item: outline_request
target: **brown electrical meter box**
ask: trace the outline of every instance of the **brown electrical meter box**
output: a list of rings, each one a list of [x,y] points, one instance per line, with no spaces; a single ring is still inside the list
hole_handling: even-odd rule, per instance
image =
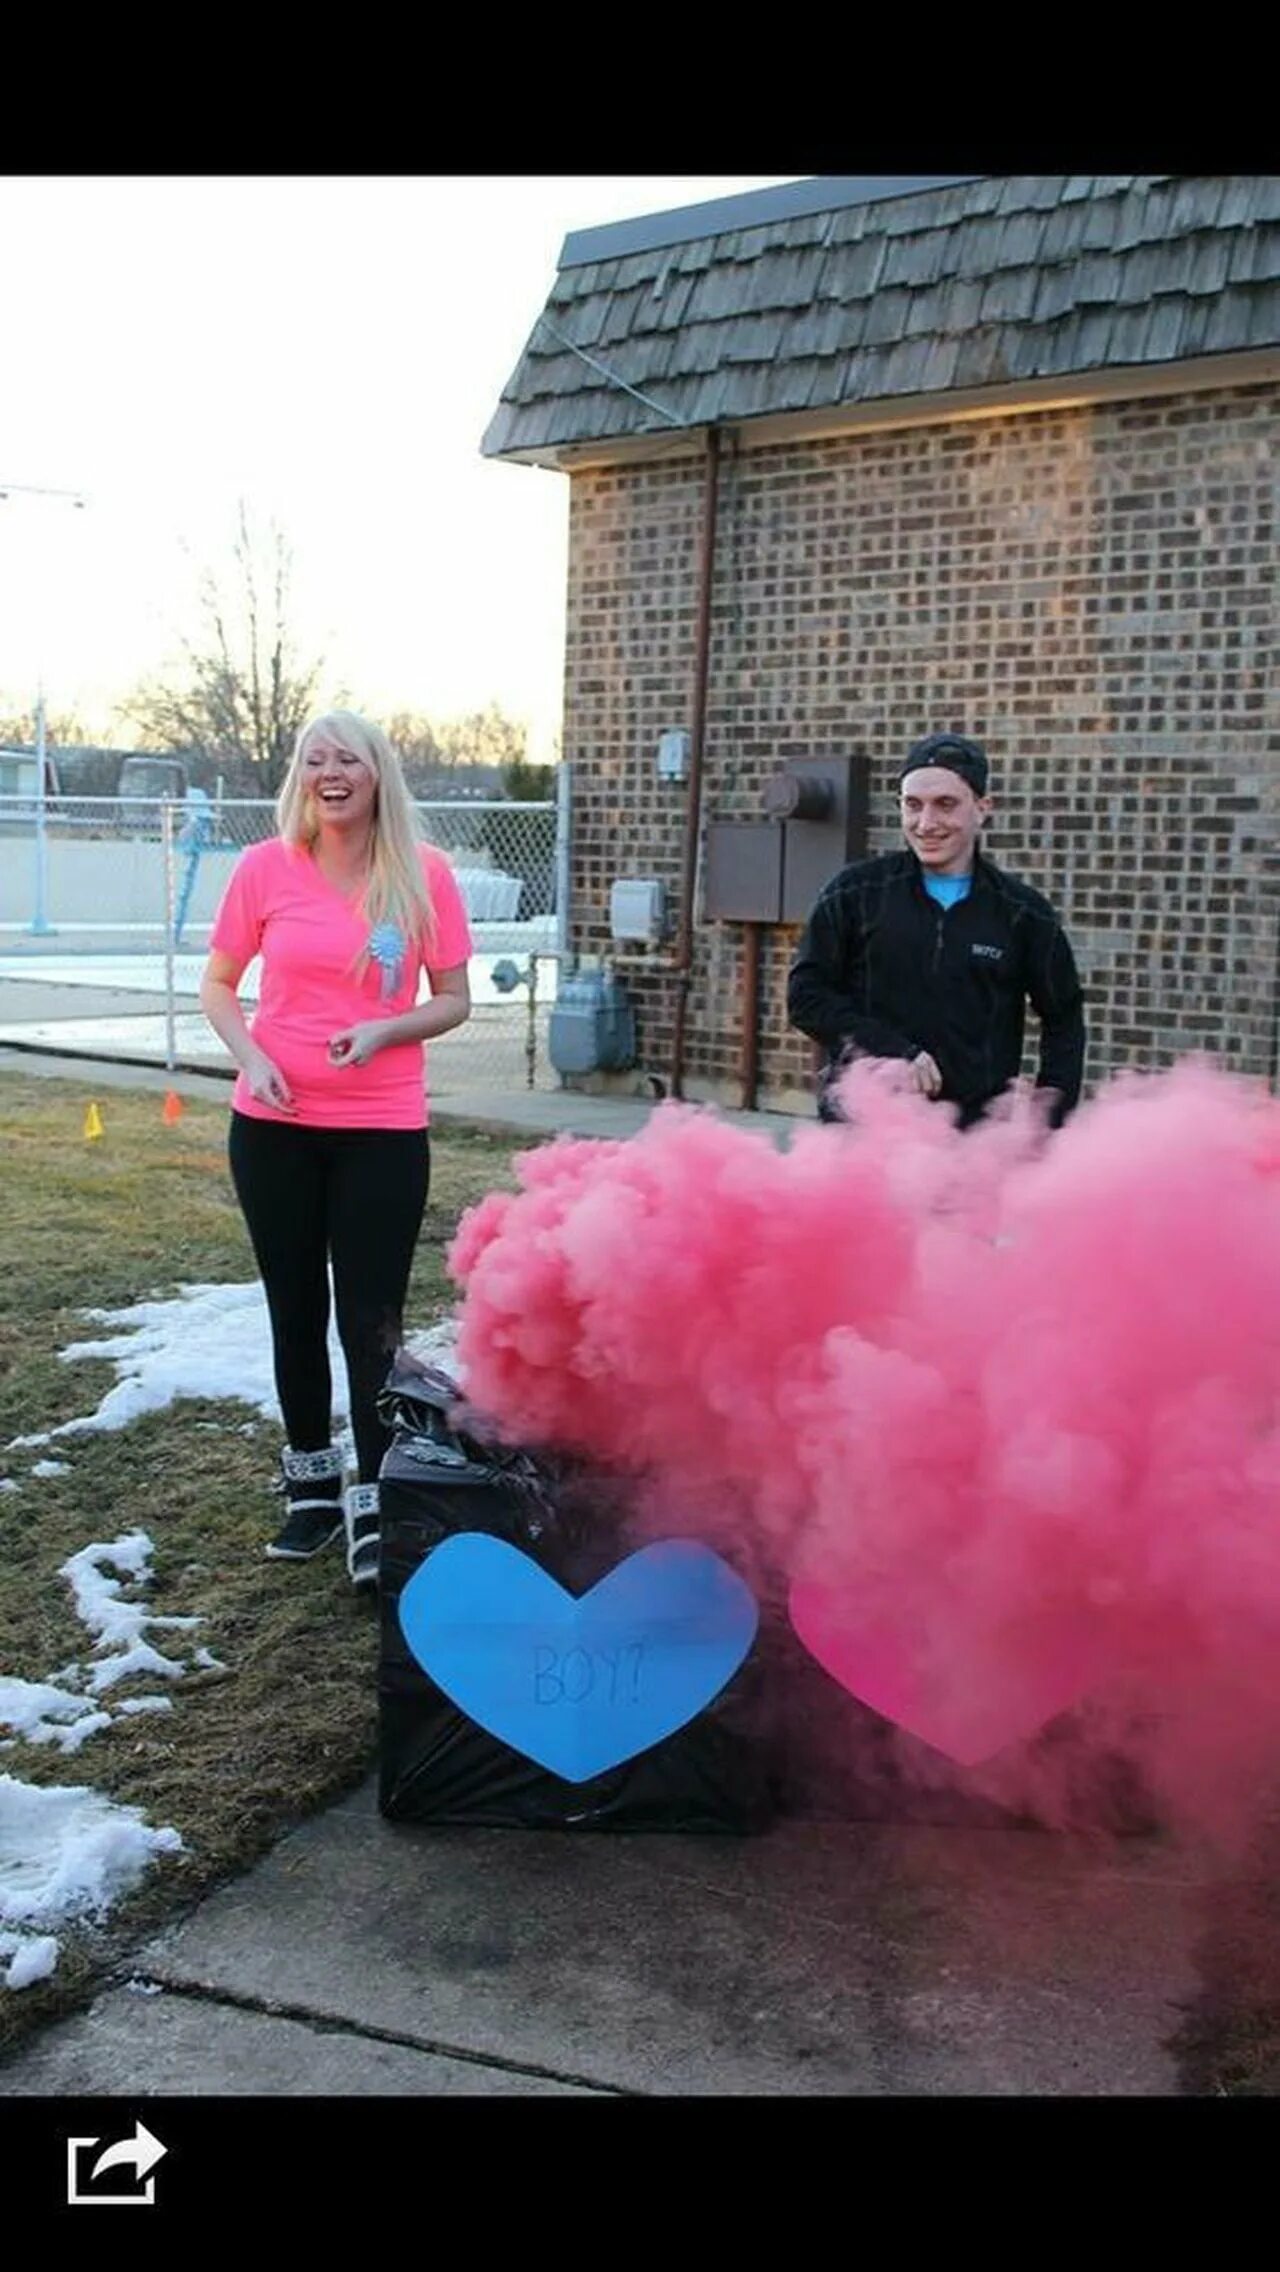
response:
[[[765,821],[712,821],[706,832],[704,876],[704,912],[707,918],[768,923],[805,922],[821,889],[841,868],[868,851],[869,761],[861,755],[842,759],[791,759],[766,783],[763,798]]]
[[[706,918],[775,923],[782,921],[782,828],[777,822],[713,821],[706,830],[703,879],[703,907]]]

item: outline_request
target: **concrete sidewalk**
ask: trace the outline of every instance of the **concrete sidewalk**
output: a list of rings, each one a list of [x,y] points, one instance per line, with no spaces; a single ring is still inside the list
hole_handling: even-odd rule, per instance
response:
[[[443,1830],[382,1822],[372,1783],[285,1838],[262,1862],[138,1952],[129,1982],[107,1988],[85,2014],[54,2025],[0,2068],[0,2095],[558,2095],[1174,2094],[1191,2086],[1173,2042],[1203,1986],[1197,1959],[1213,1896],[1212,1881],[1151,1839],[1082,1852],[1045,1833],[898,1825],[786,1822],[747,1840],[641,1834]]]
[[[174,1070],[166,1070],[165,1018],[156,1008],[156,995],[109,988],[93,989],[93,1010],[85,1011],[86,989],[5,978],[0,984],[0,1064],[102,1087],[129,1086],[226,1097],[236,1069],[192,1000],[187,1002],[175,1022]],[[468,1059],[450,1058],[447,1071],[432,1075],[431,1118],[439,1126],[456,1124],[535,1140],[565,1132],[587,1136],[626,1137],[643,1126],[655,1106],[643,1095],[584,1096],[557,1087],[527,1088],[522,1043],[505,1068],[485,1049],[476,1053],[476,1079]],[[785,1142],[798,1119],[786,1114],[734,1111],[731,1119]]]
[[[785,1821],[750,1839],[607,1833],[442,1830],[383,1822],[373,1782],[284,1838],[263,1861],[136,1952],[130,1975],[0,2064],[0,2096],[240,2095],[1169,2094],[1198,2088],[1178,2040],[1188,2018],[1231,1979],[1277,1982],[1271,1891],[1182,1854],[1157,1836],[1079,1846],[1045,1832],[894,1821]],[[437,1123],[472,1120],[524,1140],[558,1133],[628,1135],[654,1108],[642,1101],[493,1093],[438,1108]],[[226,1079],[0,1051],[0,1071],[221,1097]],[[733,1117],[782,1143],[796,1123],[759,1113]],[[1224,1901],[1236,1935],[1224,1956]]]
[[[584,1137],[627,1138],[642,1129],[655,1109],[655,1103],[645,1098],[582,1095],[572,1091],[487,1087],[456,1091],[430,1101],[433,1127],[470,1127],[526,1143],[565,1133]],[[165,1070],[163,1066],[92,1057],[79,1053],[44,1052],[14,1044],[0,1043],[0,1072],[70,1081],[93,1093],[116,1088],[134,1088],[208,1098],[230,1104],[231,1071]],[[735,1111],[724,1115],[735,1126],[749,1128],[783,1146],[802,1120],[779,1113]]]

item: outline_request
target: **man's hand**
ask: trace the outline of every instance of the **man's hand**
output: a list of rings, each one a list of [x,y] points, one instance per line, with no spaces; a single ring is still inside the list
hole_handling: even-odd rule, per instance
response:
[[[915,1087],[923,1095],[932,1099],[941,1095],[942,1077],[934,1058],[925,1051],[920,1051],[910,1062],[910,1069]]]

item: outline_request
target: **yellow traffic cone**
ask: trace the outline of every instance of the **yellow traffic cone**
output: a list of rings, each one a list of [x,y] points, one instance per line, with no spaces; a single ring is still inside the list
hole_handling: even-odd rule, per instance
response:
[[[182,1101],[176,1092],[169,1090],[165,1096],[162,1115],[164,1122],[168,1125],[176,1124],[182,1115],[183,1108]]]
[[[91,1101],[86,1112],[83,1132],[85,1139],[90,1141],[101,1138],[104,1133],[103,1125],[97,1101]]]

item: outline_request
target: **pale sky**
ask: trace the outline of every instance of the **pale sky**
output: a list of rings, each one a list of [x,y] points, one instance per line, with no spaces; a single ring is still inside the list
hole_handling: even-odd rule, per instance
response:
[[[0,507],[0,708],[29,708],[41,682],[51,711],[77,709],[94,732],[106,733],[112,704],[175,651],[178,634],[193,627],[197,571],[228,566],[239,498],[262,531],[276,521],[294,550],[294,619],[304,653],[325,655],[324,699],[343,686],[374,717],[405,708],[444,718],[495,701],[530,724],[532,754],[544,756],[560,716],[568,482],[564,475],[480,459],[479,441],[550,288],[566,233],[797,177],[400,176],[396,177],[9,177],[0,181],[7,342],[0,368],[0,486],[15,485]],[[86,509],[17,487],[83,492]]]

